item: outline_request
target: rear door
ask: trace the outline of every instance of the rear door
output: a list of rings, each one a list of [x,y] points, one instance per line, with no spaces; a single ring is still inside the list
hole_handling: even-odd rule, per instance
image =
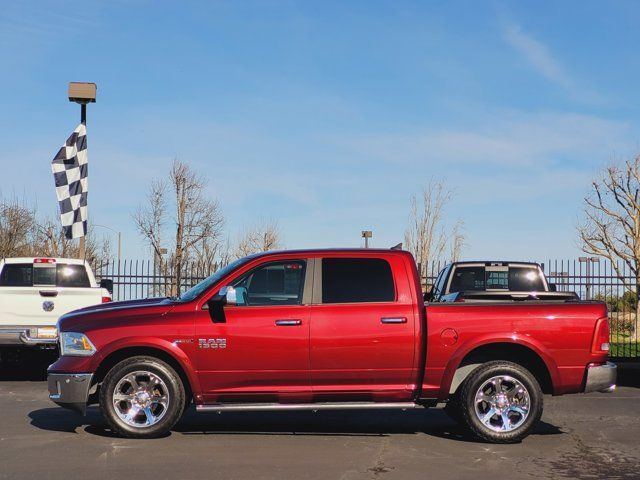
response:
[[[51,259],[37,259],[31,263],[5,263],[0,274],[0,319],[4,325],[28,325],[32,326],[45,325],[54,325],[62,314],[80,308],[101,302],[100,288],[91,288],[91,282],[86,267],[81,264],[58,263]]]
[[[311,378],[315,401],[398,401],[411,399],[416,369],[415,344],[417,323],[415,305],[403,259],[399,256],[391,256],[387,259],[358,256],[352,258],[338,257],[317,259],[316,268],[321,265],[321,273],[314,278],[314,297],[311,312],[310,344]]]

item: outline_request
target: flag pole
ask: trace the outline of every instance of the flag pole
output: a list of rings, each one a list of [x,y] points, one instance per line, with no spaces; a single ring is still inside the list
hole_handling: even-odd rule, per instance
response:
[[[70,82],[68,91],[69,95],[69,101],[80,104],[81,108],[81,124],[86,125],[86,108],[88,103],[94,103],[96,100],[96,92],[97,88],[95,83],[75,82]],[[79,238],[79,246],[78,257],[84,260],[86,255],[86,235]]]
[[[79,244],[78,257],[84,261],[86,254],[86,236],[82,236],[79,240]],[[87,103],[81,103],[81,123],[86,126],[86,111]]]

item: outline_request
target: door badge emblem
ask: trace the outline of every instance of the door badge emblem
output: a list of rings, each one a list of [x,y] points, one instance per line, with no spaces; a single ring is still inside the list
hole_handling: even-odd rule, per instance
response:
[[[202,349],[225,349],[227,345],[227,341],[226,338],[213,338],[207,339],[199,338],[198,341],[198,347]]]

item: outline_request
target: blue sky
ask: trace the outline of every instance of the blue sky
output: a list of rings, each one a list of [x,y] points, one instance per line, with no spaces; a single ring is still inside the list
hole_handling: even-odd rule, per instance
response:
[[[130,216],[143,199],[151,178],[163,175],[176,155],[208,176],[207,193],[220,201],[232,241],[242,227],[266,219],[277,219],[287,247],[359,246],[361,229],[374,230],[373,246],[387,247],[403,240],[411,196],[432,178],[443,178],[456,194],[447,212],[447,221],[464,220],[467,241],[464,258],[541,259],[578,256],[576,229],[583,197],[600,169],[614,159],[624,159],[639,152],[640,58],[639,2],[354,2],[144,2],[111,0],[102,2],[6,2],[0,13],[0,88],[1,194],[22,196],[52,215],[57,207],[49,161],[78,122],[79,108],[65,100],[68,81],[95,81],[98,85],[98,102],[88,109],[91,221],[123,231],[124,257],[147,256]]]

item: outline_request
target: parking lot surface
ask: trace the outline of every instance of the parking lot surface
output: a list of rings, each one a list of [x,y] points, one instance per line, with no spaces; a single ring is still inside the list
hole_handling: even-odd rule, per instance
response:
[[[615,393],[547,397],[543,422],[534,434],[517,445],[494,445],[477,442],[470,438],[440,410],[338,412],[198,414],[190,410],[169,436],[152,440],[132,440],[113,437],[106,428],[98,408],[92,407],[85,418],[57,407],[48,400],[46,384],[38,375],[27,375],[25,379],[3,378],[0,384],[0,478],[84,478],[263,479],[396,479],[441,478],[461,479],[568,478],[590,479],[597,478],[638,479],[640,475],[640,388],[621,387]]]

